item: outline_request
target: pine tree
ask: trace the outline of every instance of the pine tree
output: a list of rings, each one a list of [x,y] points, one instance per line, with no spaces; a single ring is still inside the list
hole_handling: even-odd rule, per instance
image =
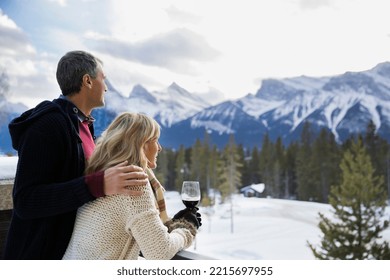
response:
[[[213,206],[215,203],[216,190],[219,184],[220,179],[219,181],[218,164],[221,162],[219,153],[216,145],[215,144],[209,152],[208,164],[207,175],[207,190],[206,194],[202,195],[202,206]]]
[[[163,149],[159,154],[157,163],[157,167],[154,171],[155,174],[157,178],[166,189],[170,189],[170,185],[168,184],[169,172],[168,173],[169,168],[168,166],[169,164],[168,151],[167,149]]]
[[[368,153],[369,154],[374,168],[376,172],[376,175],[380,176],[381,175],[386,177],[386,182],[388,182],[388,169],[389,145],[387,141],[379,136],[377,132],[377,129],[373,121],[370,121],[367,127],[366,132],[364,136],[364,143]]]
[[[200,181],[202,174],[202,148],[202,144],[200,140],[201,139],[197,139],[194,145],[192,146],[191,151],[191,159],[190,172],[191,176],[190,178],[191,180]],[[201,183],[201,189],[203,185]]]
[[[250,160],[248,168],[249,168],[250,179],[247,185],[251,184],[252,183],[257,183],[255,184],[262,182],[261,179],[259,168],[260,164],[259,151],[257,147],[254,147],[251,154],[251,160]]]
[[[217,164],[217,172],[218,178],[217,185],[216,187],[219,192],[221,196],[221,203],[224,203],[228,197],[230,193],[229,173],[227,168],[226,167],[226,162],[225,160],[222,156],[218,159]]]
[[[296,161],[298,148],[298,144],[294,142],[287,147],[286,152],[285,160],[286,164],[285,177],[284,196],[285,198],[289,198],[296,197],[297,195],[296,172]]]
[[[187,180],[188,175],[189,171],[188,165],[185,160],[185,149],[183,145],[181,145],[176,155],[176,160],[175,179],[175,183],[174,183],[176,191],[181,191],[181,189],[183,181]]]
[[[389,220],[383,220],[386,203],[386,196],[383,190],[383,177],[376,176],[369,157],[363,145],[361,140],[353,143],[350,149],[345,152],[340,167],[342,171],[342,177],[340,186],[332,186],[329,201],[332,207],[335,218],[333,221],[320,212],[320,220],[319,227],[324,235],[319,248],[315,248],[310,242],[309,246],[316,258],[321,259],[340,259],[344,260],[363,259],[390,259],[390,248],[388,242],[377,243],[381,239],[380,233],[389,226]]]
[[[209,169],[208,174],[209,172],[210,188],[215,190],[218,184],[218,163],[220,160],[220,155],[218,149],[216,145],[213,145],[213,146],[210,152],[209,163]]]
[[[274,153],[273,148],[273,144],[272,144],[268,134],[265,134],[264,136],[262,145],[261,150],[259,156],[259,172],[261,176],[261,181],[265,184],[266,188],[265,190],[268,196],[274,196],[273,175],[273,155]]]
[[[318,179],[313,176],[315,173],[315,166],[313,163],[313,133],[309,122],[304,123],[301,135],[301,143],[297,152],[296,165],[297,195],[299,200],[312,201],[317,199],[317,193]]]
[[[239,170],[242,166],[241,160],[233,135],[230,135],[229,142],[225,148],[224,148],[222,157],[223,159],[223,165],[221,166],[222,170],[220,172],[221,179],[220,184],[218,188],[221,193],[221,197],[223,202],[227,197],[229,197],[236,192],[238,187],[241,186],[241,174]]]
[[[210,188],[210,157],[211,153],[210,149],[211,141],[210,135],[205,131],[204,137],[201,149],[200,162],[200,175],[201,173],[200,180],[199,180],[203,187],[201,187],[202,191],[202,197],[203,197],[207,196]]]
[[[286,166],[285,157],[285,152],[284,147],[282,141],[280,137],[278,137],[276,142],[275,145],[273,159],[273,174],[274,196],[278,198],[282,198],[284,196],[284,192],[283,192],[285,185],[284,187],[285,173],[285,164]]]
[[[316,184],[315,188],[316,194],[316,201],[323,202],[327,203],[329,194],[330,186],[334,185],[339,183],[339,176],[340,172],[339,165],[341,158],[339,150],[333,134],[326,129],[322,129],[320,133],[313,144],[312,163],[313,169],[313,173],[312,175],[315,180]]]

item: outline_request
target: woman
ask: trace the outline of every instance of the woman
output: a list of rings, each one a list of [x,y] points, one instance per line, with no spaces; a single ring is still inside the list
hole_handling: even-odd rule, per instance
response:
[[[157,155],[162,149],[158,141],[160,134],[160,128],[156,121],[142,114],[132,113],[122,113],[113,121],[99,139],[86,169],[87,174],[106,169],[126,160],[131,164],[140,166],[147,171],[151,185],[139,187],[144,193],[140,196],[113,195],[100,198],[81,207],[78,211],[72,237],[63,259],[137,259],[140,253],[147,259],[171,259],[177,252],[190,246],[196,234],[200,219],[190,212],[183,210],[176,215],[173,220],[168,220],[165,210],[165,205],[162,193],[163,189],[154,176],[151,170],[157,166]]]

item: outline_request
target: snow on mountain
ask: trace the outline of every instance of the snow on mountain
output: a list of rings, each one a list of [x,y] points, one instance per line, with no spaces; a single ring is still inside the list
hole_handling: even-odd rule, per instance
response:
[[[118,113],[125,111],[141,112],[153,117],[163,126],[164,130],[162,134],[161,142],[164,146],[176,148],[180,145],[192,145],[197,138],[202,139],[206,131],[212,136],[210,140],[222,147],[227,142],[230,134],[234,134],[237,143],[250,146],[256,145],[261,147],[261,141],[267,132],[272,141],[279,137],[286,143],[298,140],[304,123],[310,122],[313,130],[318,131],[324,127],[333,133],[338,141],[342,142],[352,134],[364,133],[369,121],[373,121],[380,136],[390,141],[390,62],[383,62],[369,70],[358,72],[348,72],[339,75],[326,77],[313,77],[303,76],[280,79],[269,79],[263,80],[257,92],[235,100],[226,100],[218,104],[214,103],[222,94],[211,87],[208,96],[197,93],[192,93],[174,83],[162,90],[156,91],[149,91],[141,85],[135,85],[128,97],[119,92],[107,81],[108,90],[105,107],[94,111],[96,119],[97,136]],[[0,109],[4,112],[18,112],[21,108],[8,110]],[[2,122],[5,131],[8,119]]]
[[[290,122],[291,127],[290,131],[294,130],[304,121],[309,119],[317,112],[320,117],[310,119],[319,125],[327,127],[335,134],[336,138],[340,140],[339,137],[338,129],[344,128],[348,129],[350,133],[360,132],[365,128],[369,120],[373,121],[379,131],[383,120],[389,120],[388,109],[390,105],[389,101],[390,95],[390,63],[382,63],[374,68],[363,72],[348,72],[344,74],[333,77],[319,78],[298,77],[298,78],[280,80],[278,87],[273,87],[280,91],[278,95],[283,102],[273,113],[274,119],[280,119],[284,117]],[[262,86],[255,97],[263,98],[262,93],[266,91]],[[377,109],[381,106],[387,109],[381,111]],[[286,93],[291,95],[286,99]],[[345,127],[347,121],[351,124]],[[354,112],[353,116],[350,112]]]
[[[205,100],[198,94],[191,93],[181,87],[177,83],[173,83],[168,87],[162,90],[150,92],[141,85],[134,86],[128,98],[120,92],[107,80],[106,82],[108,89],[105,100],[106,106],[94,110],[93,114],[96,119],[95,126],[95,133],[98,137],[102,132],[115,117],[118,114],[122,112],[139,112],[144,113],[154,118],[164,127],[168,127],[175,123],[179,122],[188,118],[208,107],[212,104]],[[0,153],[14,152],[11,146],[11,141],[8,132],[8,124],[11,119],[28,109],[23,104],[12,104],[2,97],[0,100],[0,130],[1,134],[0,141]]]
[[[0,96],[0,112],[3,113],[17,113],[22,112],[27,109],[27,108],[28,107],[21,103],[14,103],[8,102],[5,98]]]
[[[192,117],[174,124],[170,128],[165,128],[161,136],[160,141],[163,146],[176,148],[180,145],[189,146],[193,145],[197,139],[202,139],[206,131],[210,136],[213,143],[221,147],[228,141],[230,134],[234,134],[238,138],[238,142],[246,146],[253,146],[258,138],[257,135],[262,135],[267,131],[266,127],[255,118],[244,111],[239,101],[226,101],[218,105],[209,107],[196,114]]]
[[[170,86],[163,90],[150,92],[140,85],[134,86],[128,98],[124,97],[111,87],[112,95],[106,99],[108,110],[117,111],[132,111],[144,113],[157,119],[163,126],[168,127],[177,122],[185,119],[210,106],[210,104],[199,96],[189,92],[174,82]]]
[[[265,113],[279,107],[283,104],[283,101],[279,100],[270,100],[262,98],[259,98],[251,94],[248,94],[248,95],[238,100],[237,101],[237,102],[244,112],[249,115],[252,116],[257,119],[258,118]]]
[[[191,120],[191,128],[203,127],[216,131],[221,134],[224,133],[234,133],[233,127],[233,123],[234,119],[239,117],[245,114],[239,106],[234,102],[230,101],[226,101],[215,107],[210,107],[202,111],[194,116]]]
[[[12,103],[7,101],[5,97],[0,96],[0,155],[4,153],[8,153],[13,151],[11,140],[8,129],[8,125],[10,121],[28,108],[26,106],[20,103]]]
[[[185,90],[175,83],[172,83],[165,91],[153,92],[153,95],[157,98],[158,102],[158,106],[159,112],[156,116],[160,121],[162,125],[170,127],[172,124],[185,119],[206,108],[211,104],[204,100],[200,97]]]
[[[304,76],[281,79],[269,79],[263,80],[261,86],[255,95],[251,94],[237,100],[224,102],[208,108],[196,114],[188,120],[173,125],[166,133],[177,133],[178,128],[185,130],[197,129],[199,134],[191,136],[201,138],[205,130],[214,134],[214,142],[220,142],[220,139],[216,139],[217,135],[223,136],[226,141],[226,134],[235,134],[238,143],[248,143],[260,145],[264,134],[268,133],[273,140],[280,136],[285,143],[298,139],[304,123],[310,122],[314,131],[318,131],[322,128],[328,128],[340,143],[352,134],[364,133],[369,121],[373,121],[379,135],[390,141],[390,62],[385,62],[378,65],[372,69],[360,72],[347,72],[343,74],[329,77],[310,77]]]

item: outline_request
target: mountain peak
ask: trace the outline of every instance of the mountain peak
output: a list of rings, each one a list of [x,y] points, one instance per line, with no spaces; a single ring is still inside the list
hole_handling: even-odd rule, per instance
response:
[[[147,92],[146,88],[139,84],[138,84],[134,85],[134,86],[131,93],[131,94],[135,93],[134,94],[145,92]]]
[[[106,79],[105,82],[107,86],[107,90],[111,92],[119,93],[117,89],[114,87],[109,79]]]
[[[176,89],[181,89],[183,88],[179,86],[176,82],[172,82],[170,86],[167,88]]]
[[[142,85],[138,84],[134,86],[131,92],[129,97],[132,99],[143,99],[150,102],[155,103],[157,102],[156,98],[143,87]]]
[[[171,92],[179,93],[181,95],[185,95],[187,96],[191,94],[186,90],[180,86],[175,82],[173,82],[167,89],[168,92],[173,93]]]
[[[262,81],[262,84],[260,88],[256,93],[256,97],[263,99],[276,100],[288,99],[289,97],[294,96],[297,92],[298,94],[298,90],[288,85],[281,80],[273,79],[266,79]]]
[[[178,98],[184,98],[192,102],[194,102],[194,101],[199,104],[202,104],[201,107],[205,107],[211,105],[207,101],[197,94],[192,93],[188,91],[174,82],[167,88],[168,97],[175,101]]]
[[[390,76],[390,62],[382,62],[384,63],[380,63],[374,67],[371,71],[372,71],[377,74],[382,76],[386,77],[386,78]]]

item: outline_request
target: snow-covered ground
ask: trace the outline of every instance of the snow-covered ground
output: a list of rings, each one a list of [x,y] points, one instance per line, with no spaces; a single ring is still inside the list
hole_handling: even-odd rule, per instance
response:
[[[0,156],[0,180],[5,179],[13,179],[15,176],[18,157],[5,157]]]
[[[251,260],[259,259],[266,260],[313,260],[314,256],[307,245],[307,241],[314,245],[319,245],[321,238],[321,232],[318,227],[320,211],[330,218],[334,217],[331,212],[332,207],[328,204],[277,199],[257,198],[247,198],[237,193],[233,200],[233,220],[231,216],[231,203],[215,205],[212,209],[199,207],[202,215],[202,226],[194,244],[188,250],[217,259],[231,260],[236,259],[242,260],[246,259]],[[181,201],[179,193],[175,192],[166,192],[167,211],[171,216],[184,207]],[[390,229],[387,229],[381,236],[390,243]],[[390,218],[390,207],[387,207],[386,218]]]
[[[323,213],[329,217],[331,206],[327,204],[276,199],[258,198],[246,198],[238,194],[233,198],[233,219],[231,219],[231,203],[218,204],[211,208],[200,207],[203,224],[197,236],[196,241],[188,250],[217,259],[230,260],[254,260],[258,259],[267,260],[313,260],[314,256],[307,245],[307,241],[317,246],[321,239],[321,232],[318,227],[318,212]],[[16,169],[16,158],[0,157],[0,178],[12,178]],[[168,213],[171,217],[178,211],[184,208],[178,192],[166,192],[166,201]],[[390,228],[383,233],[383,238],[390,242]],[[390,210],[388,206],[386,217],[390,218]]]
[[[329,211],[330,206],[324,204],[261,198],[246,198],[241,195],[236,195],[233,200],[233,220],[230,216],[231,208],[230,203],[217,205],[212,210],[200,207],[200,212],[202,216],[202,227],[197,236],[195,244],[187,250],[218,259],[240,259],[287,260],[309,260],[314,258],[305,241],[317,244],[321,233],[317,226],[318,222],[318,211],[324,212]],[[166,192],[166,201],[169,214],[183,208],[179,193],[175,192]]]

